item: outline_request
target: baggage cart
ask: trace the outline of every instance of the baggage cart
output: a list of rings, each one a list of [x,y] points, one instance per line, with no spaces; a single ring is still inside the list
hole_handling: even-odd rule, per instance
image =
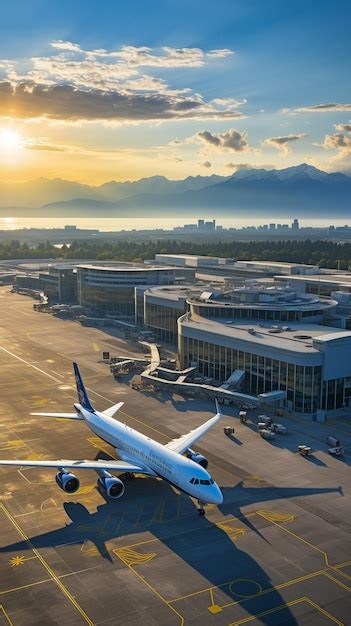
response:
[[[312,448],[308,446],[304,445],[300,445],[299,447],[298,445],[298,450],[301,456],[310,456],[312,453]]]
[[[271,429],[262,429],[260,432],[261,437],[266,440],[273,439],[275,435],[274,434]]]
[[[239,414],[240,422],[243,424],[247,424],[248,419],[247,412],[245,411],[240,411]]]
[[[326,439],[327,444],[332,448],[337,448],[341,447],[340,441],[334,437],[330,436],[327,436]]]
[[[329,454],[330,454],[334,456],[340,456],[344,454],[344,451],[342,447],[340,445],[339,447],[335,447],[331,448],[328,449]]]
[[[278,434],[287,434],[287,429],[284,425],[276,423],[273,423],[271,427],[272,431]]]
[[[223,430],[225,435],[229,436],[234,434],[235,430],[233,427],[229,426],[225,426]]]

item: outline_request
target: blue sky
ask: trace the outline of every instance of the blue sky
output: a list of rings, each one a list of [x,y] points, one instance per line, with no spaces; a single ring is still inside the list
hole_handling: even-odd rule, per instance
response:
[[[176,179],[190,173],[227,173],[242,165],[283,167],[305,161],[329,170],[351,171],[350,17],[351,2],[254,0],[205,2],[176,0],[126,2],[85,0],[18,1],[2,2],[0,28],[0,126],[17,134],[17,158],[3,153],[3,161],[12,177],[20,179],[41,174],[51,177],[58,175],[87,181],[132,178],[160,173]],[[111,116],[107,110],[107,98],[111,103]]]

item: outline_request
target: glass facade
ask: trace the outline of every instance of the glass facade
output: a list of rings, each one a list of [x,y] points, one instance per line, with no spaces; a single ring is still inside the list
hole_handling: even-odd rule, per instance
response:
[[[177,345],[178,332],[177,323],[178,318],[186,312],[186,304],[184,300],[184,308],[181,309],[177,308],[154,304],[154,303],[145,302],[145,325],[153,334],[158,340],[173,345]]]
[[[106,314],[123,317],[134,317],[135,302],[134,301],[134,287],[118,287],[110,288],[85,285],[81,288],[80,295],[80,304],[86,308],[92,311],[99,317],[104,317]]]
[[[302,366],[234,349],[179,335],[179,349],[181,368],[188,368],[192,362],[197,362],[199,374],[205,377],[210,377],[221,383],[228,379],[234,370],[238,369],[245,371],[244,391],[250,394],[256,395],[276,390],[285,390],[287,395],[288,408],[296,412],[313,413],[320,408],[340,408],[345,402],[345,378],[338,381],[329,381],[326,388],[324,382],[322,390],[322,366]],[[351,401],[351,379],[348,391]]]
[[[16,275],[14,283],[17,289],[28,289],[40,291],[42,289],[38,274],[25,274],[18,274]]]
[[[98,317],[109,315],[126,318],[135,318],[135,287],[145,285],[170,284],[174,283],[174,270],[164,269],[155,271],[146,269],[115,268],[108,269],[84,267],[78,267],[78,300],[81,305]]]
[[[75,304],[77,301],[77,278],[76,271],[71,269],[58,269],[59,291],[59,298],[61,303]]]
[[[146,288],[140,287],[139,288],[135,288],[135,322],[137,326],[142,327],[144,326],[144,293]]]
[[[318,281],[317,283],[312,283],[306,282],[306,293],[314,295],[318,295],[326,297],[330,296],[332,292],[339,288],[337,283],[332,283],[326,284],[322,282]]]
[[[213,306],[199,305],[191,303],[191,310],[193,314],[210,319],[233,320],[231,319],[259,320],[264,321],[299,322],[306,319],[313,318],[317,320],[322,318],[325,312],[321,309],[311,310],[301,310],[297,308],[295,310],[281,309],[255,308],[255,306],[248,308],[230,305],[218,306]]]
[[[345,406],[351,406],[351,378],[340,378],[338,379],[324,381],[322,389],[322,405],[324,409],[331,410]]]

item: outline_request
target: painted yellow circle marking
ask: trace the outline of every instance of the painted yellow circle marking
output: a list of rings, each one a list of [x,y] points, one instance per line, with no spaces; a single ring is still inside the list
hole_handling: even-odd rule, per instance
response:
[[[232,595],[242,598],[246,599],[257,595],[262,592],[262,588],[260,584],[255,581],[251,579],[238,579],[229,584],[229,589]]]

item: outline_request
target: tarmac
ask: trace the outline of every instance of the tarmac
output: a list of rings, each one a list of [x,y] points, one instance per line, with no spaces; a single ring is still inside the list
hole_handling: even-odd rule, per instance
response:
[[[321,626],[351,624],[351,415],[333,417],[324,425],[299,417],[286,416],[274,419],[287,426],[289,433],[265,442],[256,431],[257,414],[251,414],[248,426],[239,423],[238,410],[224,407],[224,417],[195,447],[208,456],[211,473],[222,489],[225,500],[220,507],[208,506],[205,518],[198,517],[196,503],[160,480],[139,477],[127,481],[124,497],[107,503],[96,488],[96,472],[80,471],[81,489],[72,496],[61,491],[55,483],[55,470],[0,467],[0,625],[151,625],[286,625]],[[128,424],[163,443],[199,425],[215,412],[210,402],[187,399],[167,393],[142,393],[130,387],[130,379],[117,384],[101,359],[103,349],[119,355],[137,354],[137,348],[107,330],[83,327],[77,322],[66,321],[33,311],[31,298],[9,293],[9,287],[1,287],[0,296],[0,458],[15,459],[94,458],[115,452],[79,422],[31,416],[30,411],[70,411],[76,398],[71,361],[78,361],[93,404],[100,410],[123,399],[125,405],[118,416]],[[341,440],[346,454],[341,458],[330,457],[325,437],[330,434]],[[313,456],[305,459],[297,453],[299,443],[312,446]],[[224,425],[235,426],[233,438],[223,435]]]

